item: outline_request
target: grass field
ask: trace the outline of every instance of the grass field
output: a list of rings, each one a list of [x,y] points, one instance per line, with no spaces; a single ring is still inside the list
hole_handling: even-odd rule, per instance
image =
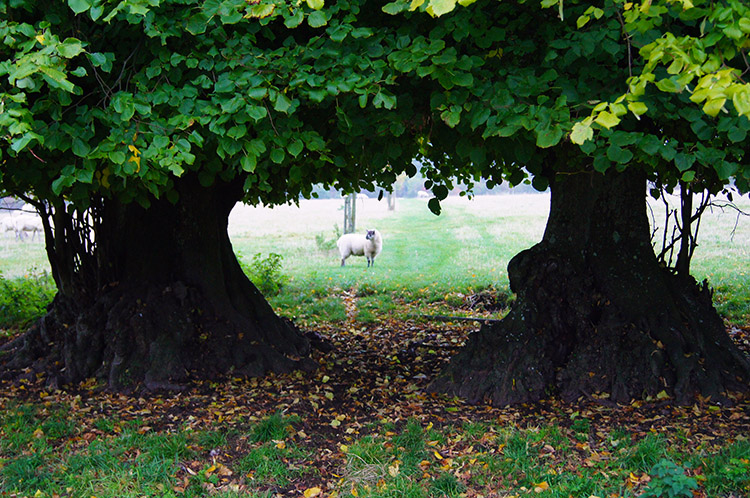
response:
[[[541,239],[550,199],[546,194],[447,200],[440,218],[429,213],[423,200],[400,200],[395,213],[373,199],[358,204],[358,227],[376,227],[385,235],[384,249],[373,269],[361,258],[351,258],[343,269],[331,243],[343,217],[340,200],[302,201],[300,208],[285,206],[272,210],[240,206],[232,215],[229,226],[233,244],[250,273],[259,273],[253,255],[282,254],[281,292],[270,300],[278,310],[331,340],[333,351],[311,353],[319,369],[255,379],[229,378],[195,382],[181,392],[129,396],[103,391],[94,378],[63,390],[49,389],[40,375],[15,383],[0,380],[0,496],[45,498],[238,497],[263,498],[610,498],[625,497],[744,498],[750,496],[750,396],[736,394],[731,406],[719,406],[702,399],[690,406],[673,406],[668,398],[647,399],[617,406],[604,399],[581,399],[568,404],[552,398],[529,407],[468,406],[459,399],[425,393],[428,383],[476,326],[463,323],[424,322],[407,315],[425,313],[490,313],[481,309],[466,310],[464,297],[489,289],[494,297],[507,296],[507,260]],[[726,212],[714,211],[703,222],[693,273],[716,287],[716,303],[730,323],[749,324],[750,220]],[[23,324],[40,313],[52,294],[41,242],[19,242],[3,236],[0,247],[0,309]]]
[[[361,231],[369,227],[377,227],[384,235],[384,248],[373,269],[367,269],[364,258],[348,258],[346,267],[341,268],[337,251],[320,249],[315,236],[324,236],[330,243],[335,239],[334,227],[343,225],[342,200],[302,201],[300,207],[285,206],[271,210],[244,206],[236,209],[230,219],[230,230],[234,246],[247,263],[256,252],[265,255],[274,252],[283,255],[283,271],[289,278],[286,291],[271,300],[279,308],[302,319],[319,317],[317,305],[330,312],[332,305],[327,299],[310,300],[313,289],[319,296],[329,296],[343,289],[367,288],[369,295],[386,295],[381,301],[388,303],[394,294],[403,299],[426,302],[440,302],[446,295],[469,294],[490,288],[503,293],[508,291],[507,264],[515,254],[539,241],[543,234],[549,207],[549,196],[544,193],[500,196],[482,196],[471,199],[452,197],[443,203],[443,213],[437,217],[430,213],[423,199],[401,199],[395,212],[387,212],[386,203],[371,199],[358,202],[358,226]],[[700,281],[707,278],[716,291],[715,300],[720,312],[734,324],[750,324],[750,216],[738,217],[736,211],[713,209],[702,221],[692,272]],[[662,204],[653,203],[654,218],[659,221]],[[738,206],[750,212],[750,201],[744,199]]]
[[[335,246],[336,228],[343,225],[343,200],[301,200],[299,207],[287,205],[271,209],[238,205],[231,215],[229,230],[235,250],[245,265],[250,266],[255,255],[279,254],[283,257],[281,271],[286,280],[283,292],[270,299],[281,313],[296,316],[303,324],[318,319],[343,319],[344,313],[340,292],[348,289],[366,295],[361,318],[368,319],[379,310],[388,312],[394,299],[431,304],[490,289],[501,296],[507,295],[508,285],[506,266],[513,255],[541,240],[549,207],[549,197],[546,193],[497,196],[480,196],[470,200],[453,196],[443,202],[443,213],[439,216],[431,215],[423,199],[399,199],[396,211],[388,211],[385,202],[374,199],[358,200],[357,225],[359,232],[369,227],[379,228],[384,238],[384,248],[373,269],[368,269],[364,258],[351,257],[342,269]],[[750,216],[739,216],[735,210],[715,208],[706,214],[701,224],[698,247],[693,261],[693,273],[698,280],[707,279],[716,292],[715,301],[720,312],[731,324],[750,324]],[[7,278],[38,274],[48,268],[41,241],[17,241],[9,234],[0,237],[0,272]],[[653,202],[654,219],[659,223],[663,208],[661,202]],[[743,198],[736,205],[750,213],[750,200]]]

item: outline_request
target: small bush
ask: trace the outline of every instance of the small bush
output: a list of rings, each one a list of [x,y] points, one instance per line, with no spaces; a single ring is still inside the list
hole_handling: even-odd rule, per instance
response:
[[[695,479],[686,475],[683,469],[671,461],[666,459],[662,459],[652,468],[650,473],[652,478],[647,488],[641,497],[660,498],[668,498],[689,497],[693,496],[692,490],[697,489],[698,485]]]
[[[0,329],[20,330],[26,328],[29,324],[43,316],[46,312],[46,307],[52,300],[56,292],[56,288],[53,280],[49,274],[45,272],[39,273],[32,270],[24,277],[12,279],[6,279],[0,273]]]
[[[318,248],[321,252],[325,252],[337,249],[337,241],[341,236],[341,230],[337,224],[335,224],[333,230],[333,239],[328,239],[324,233],[320,233],[315,235],[316,244]]]
[[[261,253],[257,253],[253,258],[251,265],[241,263],[241,267],[261,293],[265,296],[274,296],[279,294],[282,288],[289,278],[281,273],[283,256],[276,253],[271,253],[264,259]]]

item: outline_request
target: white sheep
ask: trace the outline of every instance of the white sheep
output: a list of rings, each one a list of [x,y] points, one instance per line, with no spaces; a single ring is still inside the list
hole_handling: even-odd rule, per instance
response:
[[[341,266],[345,266],[345,261],[350,255],[361,256],[367,257],[367,266],[369,267],[374,264],[375,257],[381,252],[383,243],[381,234],[376,229],[368,229],[366,234],[345,234],[338,239],[337,244],[341,257]]]
[[[41,221],[38,216],[30,215],[22,215],[12,218],[13,225],[17,238],[22,239],[26,233],[23,232],[30,232],[32,236],[33,241],[37,233],[43,233],[43,229]]]

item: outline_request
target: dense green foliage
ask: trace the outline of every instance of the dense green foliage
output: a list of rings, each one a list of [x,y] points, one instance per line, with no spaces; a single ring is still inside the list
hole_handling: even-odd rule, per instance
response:
[[[644,114],[650,106],[641,99],[647,86],[653,84],[659,91],[673,93],[688,92],[692,102],[702,105],[702,111],[713,117],[730,110],[744,116],[750,115],[750,84],[744,82],[742,75],[746,72],[748,63],[742,54],[750,47],[748,37],[750,33],[750,6],[739,0],[716,2],[708,0],[650,0],[639,2],[616,0],[608,4],[621,12],[618,18],[629,45],[646,62],[641,72],[628,74],[626,92],[614,101],[598,103],[590,116],[576,124],[572,140],[579,145],[593,136],[593,122],[607,129],[617,125],[628,111],[637,116]],[[436,17],[454,11],[457,3],[463,6],[472,5],[477,0],[417,0],[411,1],[397,0],[383,7],[385,11],[394,13],[419,9]],[[547,8],[556,7],[561,20],[571,15],[570,6],[583,4],[588,7],[582,12],[573,12],[579,29],[606,16],[606,9],[599,4],[587,5],[592,2],[553,0],[541,0],[541,5]]]
[[[745,6],[733,1],[723,10],[696,1],[694,7],[678,2],[635,5],[611,0],[596,8],[574,1],[562,4],[563,19],[535,2],[479,2],[436,19],[414,10],[421,2],[387,4],[384,14],[367,2],[254,3],[208,0],[198,8],[178,2],[72,0],[65,2],[0,2],[2,46],[0,73],[6,80],[0,94],[2,140],[0,182],[10,192],[33,192],[41,199],[64,197],[86,206],[92,196],[113,196],[148,204],[150,195],[176,200],[173,179],[194,170],[203,184],[243,177],[247,201],[274,203],[309,195],[315,182],[356,189],[376,180],[388,186],[398,171],[415,172],[410,160],[421,151],[435,166],[428,184],[438,199],[444,198],[453,178],[507,180],[516,185],[530,172],[543,189],[553,173],[547,148],[565,143],[578,122],[601,130],[570,162],[599,171],[636,164],[647,169],[654,179],[673,188],[678,180],[717,192],[733,178],[741,192],[749,189],[743,146],[750,123],[733,111],[714,118],[721,106],[743,112],[744,87],[731,90],[715,81],[710,91],[701,90],[720,63],[737,65],[747,42]],[[439,14],[451,10],[456,2],[435,2],[421,6]],[[696,93],[676,92],[700,77]],[[588,129],[574,133],[573,141],[593,137]],[[689,101],[698,101],[703,94],[707,115]],[[729,99],[711,94],[721,87],[731,94]],[[700,70],[691,70],[693,59],[704,62]],[[663,62],[685,56],[664,70]],[[627,91],[630,100],[617,99]]]
[[[398,99],[387,89],[394,79],[384,60],[380,32],[358,21],[359,4],[343,2],[331,5],[325,11],[302,5],[253,5],[242,2],[205,1],[199,8],[179,2],[96,2],[73,0],[66,2],[1,2],[0,75],[6,80],[0,93],[3,168],[0,183],[8,192],[33,192],[39,199],[65,198],[85,207],[95,195],[149,204],[150,195],[177,200],[172,181],[190,170],[197,173],[202,185],[242,177],[249,201],[284,202],[310,192],[313,183],[321,182],[346,187],[358,186],[368,177],[367,170],[381,172],[388,162],[403,164],[415,153],[391,142],[393,137],[403,135],[413,113],[407,96]]]

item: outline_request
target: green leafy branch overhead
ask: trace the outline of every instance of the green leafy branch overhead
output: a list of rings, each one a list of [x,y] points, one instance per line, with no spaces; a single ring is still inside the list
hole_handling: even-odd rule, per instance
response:
[[[207,0],[194,7],[179,1],[131,0],[117,2],[78,0],[63,2],[0,2],[0,78],[4,79],[0,92],[0,160],[5,162],[0,183],[10,191],[36,190],[43,197],[54,196],[85,203],[92,192],[147,203],[148,195],[175,197],[172,180],[192,170],[204,185],[242,176],[249,201],[284,202],[310,192],[312,180],[351,189],[372,180],[372,174],[383,174],[381,167],[407,153],[400,148],[383,146],[359,169],[364,141],[386,140],[403,131],[405,117],[412,114],[406,105],[401,115],[394,111],[397,99],[391,91],[393,76],[384,61],[384,36],[357,19],[358,5],[345,3],[323,9],[323,1],[250,3],[232,0]],[[361,108],[373,111],[365,118],[354,115]]]
[[[594,124],[607,129],[618,125],[628,111],[638,118],[647,112],[648,106],[642,99],[647,86],[652,85],[664,92],[689,92],[691,101],[700,106],[708,116],[716,116],[721,112],[734,112],[741,116],[750,116],[750,86],[743,77],[748,69],[747,52],[750,47],[750,5],[740,0],[713,2],[709,0],[646,0],[639,2],[624,0],[611,0],[618,12],[624,33],[631,45],[632,57],[641,57],[640,71],[623,82],[628,90],[612,102],[600,102],[593,107],[589,116],[579,121],[574,127],[571,134],[572,142],[580,144],[593,138]],[[476,0],[398,0],[383,7],[386,12],[395,13],[420,9],[434,16],[442,16],[462,6],[473,4]],[[605,14],[598,2],[576,18],[577,27],[582,30],[590,23],[599,21]],[[588,2],[572,0],[540,0],[542,7],[556,7],[562,20],[568,7],[575,5],[584,5]],[[517,0],[520,4],[531,3],[527,0]]]

